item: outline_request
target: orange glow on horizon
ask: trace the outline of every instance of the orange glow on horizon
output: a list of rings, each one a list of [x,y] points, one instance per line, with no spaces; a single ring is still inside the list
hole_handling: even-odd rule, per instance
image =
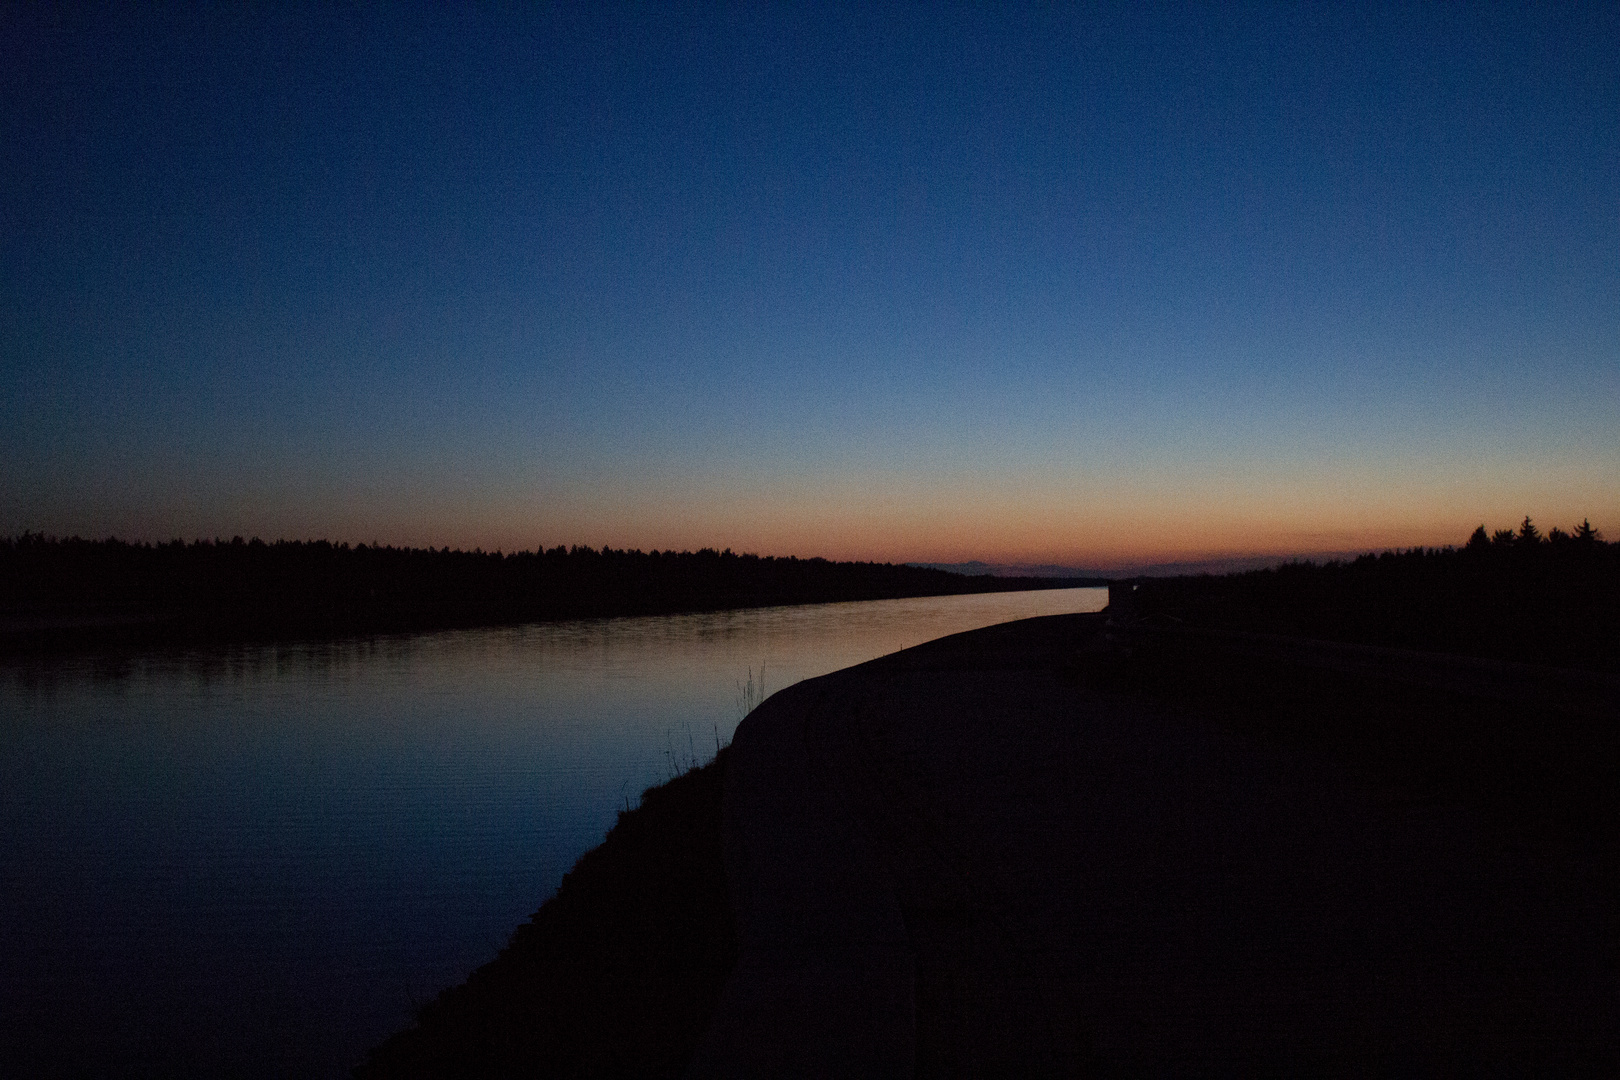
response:
[[[1620,497],[1590,498],[1606,486],[1593,476],[1527,473],[1488,485],[1455,483],[1442,474],[1414,470],[1411,476],[1348,473],[1310,478],[1049,475],[1038,481],[893,475],[744,483],[723,480],[565,487],[544,493],[464,492],[450,498],[387,490],[302,505],[292,514],[272,515],[251,505],[219,507],[204,514],[186,506],[150,507],[114,520],[66,521],[44,532],[154,540],[235,535],[513,551],[560,545],[668,550],[723,549],[765,555],[884,561],[1066,566],[1111,571],[1171,562],[1326,556],[1417,546],[1461,545],[1476,526],[1513,527],[1528,513],[1544,531],[1553,526],[1569,529],[1585,517],[1611,538],[1620,538]]]

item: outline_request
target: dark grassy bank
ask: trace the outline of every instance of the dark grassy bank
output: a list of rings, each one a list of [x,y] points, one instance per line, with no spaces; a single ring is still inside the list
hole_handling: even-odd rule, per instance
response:
[[[421,1010],[415,1025],[373,1050],[354,1075],[361,1080],[427,1077],[672,1077],[681,1074],[709,1020],[738,951],[722,861],[721,798],[726,751],[715,760],[646,793],[639,808],[624,812],[601,846],[585,854],[528,924],[521,926],[499,956]]]
[[[1164,623],[1285,635],[1605,671],[1620,671],[1620,544],[1606,543],[1587,527],[1568,533],[1555,529],[1543,537],[1527,518],[1518,531],[1500,530],[1492,537],[1481,527],[1464,547],[1391,551],[1346,562],[1288,564],[1275,569],[1230,575],[1143,580],[1134,599],[1137,615]]]
[[[204,642],[402,632],[563,619],[662,614],[795,604],[1035,589],[1101,583],[1066,579],[973,577],[902,565],[740,555],[728,551],[648,552],[575,547],[509,554],[307,542],[243,541],[145,544],[25,536],[0,541],[0,649],[44,649],[106,643]]]

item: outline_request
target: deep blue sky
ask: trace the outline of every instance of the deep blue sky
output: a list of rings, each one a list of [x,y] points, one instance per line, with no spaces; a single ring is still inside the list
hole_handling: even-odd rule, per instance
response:
[[[783,554],[1115,564],[1161,558],[1461,541],[1475,524],[1592,522],[1620,533],[1620,4],[1579,8],[1350,5],[1053,9],[634,10],[611,5],[530,10],[103,11],[52,17],[8,7],[0,21],[0,529],[146,537],[260,535],[462,545],[723,546]]]

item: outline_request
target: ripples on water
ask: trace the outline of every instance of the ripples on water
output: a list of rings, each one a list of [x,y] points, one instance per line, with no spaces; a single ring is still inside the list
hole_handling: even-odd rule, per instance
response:
[[[1034,615],[1101,609],[1105,590],[1087,589],[776,608],[682,616],[577,622],[329,643],[107,655],[0,667],[0,1074],[341,1076],[368,1046],[408,1021],[411,1008],[486,961],[641,790],[728,738],[739,719],[739,684],[764,666],[767,691],[955,632]]]

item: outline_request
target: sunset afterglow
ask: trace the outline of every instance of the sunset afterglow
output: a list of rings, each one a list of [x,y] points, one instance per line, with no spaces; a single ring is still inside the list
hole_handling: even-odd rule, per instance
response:
[[[888,560],[1025,562],[1108,568],[1243,555],[1296,555],[1463,541],[1474,526],[1593,524],[1620,535],[1620,92],[1615,8],[1250,9],[1243,13],[896,10],[822,15],[670,9],[629,14],[613,6],[549,12],[312,10],[301,15],[7,14],[0,269],[0,531],[159,539],[233,534],[513,549],[580,544]]]

